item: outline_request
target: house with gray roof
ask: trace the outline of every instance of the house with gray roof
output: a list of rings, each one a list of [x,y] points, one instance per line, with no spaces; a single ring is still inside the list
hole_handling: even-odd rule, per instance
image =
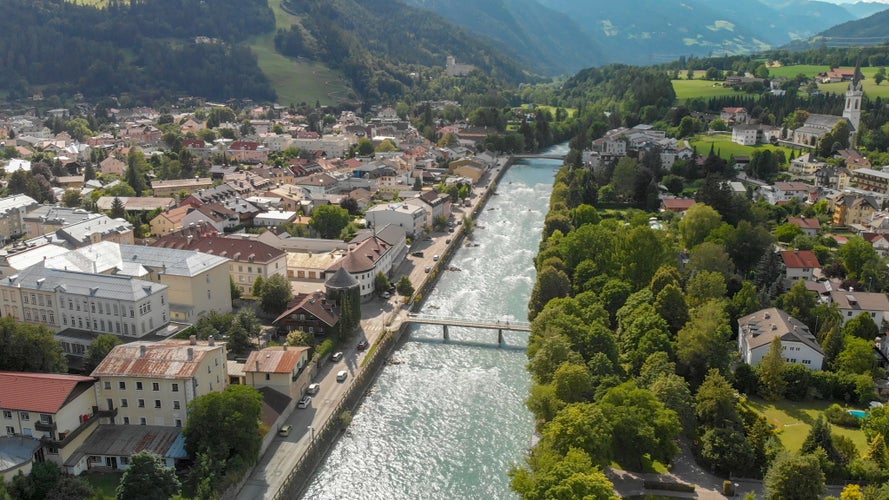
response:
[[[758,365],[770,349],[774,339],[779,337],[782,347],[782,356],[788,363],[799,363],[813,370],[821,370],[824,354],[816,339],[807,326],[784,311],[776,308],[766,308],[738,319],[738,348],[742,361],[752,366]]]

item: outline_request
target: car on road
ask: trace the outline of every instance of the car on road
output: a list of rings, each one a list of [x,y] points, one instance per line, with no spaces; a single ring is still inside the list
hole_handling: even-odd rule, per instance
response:
[[[313,383],[308,386],[306,393],[312,395],[317,394],[320,390],[320,384],[316,383]]]
[[[336,362],[340,361],[343,357],[343,352],[336,352],[329,357],[332,362]]]
[[[298,404],[298,408],[306,408],[311,404],[312,398],[311,396],[306,395],[299,400]]]
[[[433,261],[438,261],[440,257],[437,254],[433,256]]]
[[[366,350],[369,346],[369,342],[366,340],[361,340],[357,345],[357,349],[358,351],[362,351]]]
[[[382,298],[387,299],[389,299],[391,296],[390,292],[386,291],[382,293]]]
[[[424,253],[421,251],[415,251],[411,253],[412,256],[421,258],[424,257]]]
[[[431,269],[431,266],[426,266],[425,269],[425,273],[430,273]]]
[[[336,379],[338,382],[342,382],[346,380],[348,373],[346,370],[340,370],[336,375]]]
[[[281,427],[278,432],[279,436],[288,437],[292,429],[291,425],[287,424],[282,426]]]
[[[448,244],[450,244],[452,240],[453,239],[449,238],[447,239],[446,239],[445,243]]]

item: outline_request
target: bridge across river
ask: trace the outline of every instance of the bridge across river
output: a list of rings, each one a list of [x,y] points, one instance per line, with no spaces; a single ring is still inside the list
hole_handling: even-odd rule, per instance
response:
[[[504,344],[503,331],[510,331],[530,333],[531,330],[529,322],[489,319],[485,319],[469,320],[461,318],[455,318],[413,314],[409,314],[404,320],[405,323],[441,325],[443,329],[443,337],[445,340],[449,339],[448,327],[461,327],[468,328],[498,330],[498,344]]]
[[[544,159],[561,160],[565,160],[567,156],[566,154],[514,154],[511,158],[518,159]]]

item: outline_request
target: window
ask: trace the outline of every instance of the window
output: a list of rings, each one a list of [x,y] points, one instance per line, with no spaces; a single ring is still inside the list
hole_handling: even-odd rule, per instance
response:
[[[54,316],[54,312],[50,311],[49,314],[49,322],[50,324],[54,324],[55,323]]]
[[[270,374],[268,373],[265,374],[265,379],[268,380],[270,380]]]
[[[139,408],[143,408],[145,407],[145,403],[144,399],[138,399],[138,406]]]
[[[182,427],[182,420],[180,419],[176,419],[176,427]]]
[[[11,419],[13,418],[12,411],[7,410],[3,410],[3,417],[6,419]]]
[[[805,360],[802,360],[802,364],[809,365],[811,364],[811,360],[807,359],[803,359]]]
[[[130,420],[129,417],[123,417],[123,422],[125,425],[129,425],[130,424]]]
[[[128,407],[128,400],[124,398],[122,399],[121,400],[121,407],[124,408]]]
[[[161,407],[161,400],[155,400],[154,403],[154,408],[156,409],[160,409]]]
[[[155,382],[153,382],[152,385],[152,390],[156,392],[159,391],[159,383]]]
[[[6,434],[10,436],[15,436],[15,428],[11,426],[6,426]]]
[[[140,391],[143,390],[143,386],[142,382],[137,381],[136,384],[136,390]]]
[[[172,392],[177,392],[179,391],[179,387],[178,383],[173,383],[172,386]]]
[[[178,400],[174,400],[173,403],[173,408],[174,410],[178,410],[181,409],[180,406],[180,401]]]
[[[23,302],[24,304],[28,304],[28,296],[27,294],[23,294]]]
[[[45,424],[50,425],[53,423],[53,419],[52,415],[48,414],[40,414],[39,417],[41,423]]]
[[[111,390],[111,382],[109,381],[105,381],[103,385],[104,385],[104,390]]]
[[[147,425],[147,419],[144,417],[140,417],[140,425],[144,425],[143,426]]]
[[[30,414],[27,412],[20,412],[20,420],[25,421],[30,421]]]

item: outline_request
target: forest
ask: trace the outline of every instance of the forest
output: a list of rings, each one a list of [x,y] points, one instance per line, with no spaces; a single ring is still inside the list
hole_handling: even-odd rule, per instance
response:
[[[247,37],[272,30],[275,21],[267,3],[260,0],[178,0],[170,2],[152,2],[112,3],[105,9],[79,5],[61,0],[0,0],[4,15],[0,17],[0,64],[5,69],[0,76],[0,88],[12,99],[27,97],[35,93],[70,95],[77,93],[96,98],[125,93],[132,93],[138,103],[149,103],[158,98],[187,94],[216,99],[247,97],[264,100],[274,99],[274,92],[256,64],[255,55],[237,44]],[[199,36],[216,39],[215,43],[196,44],[194,39]]]

